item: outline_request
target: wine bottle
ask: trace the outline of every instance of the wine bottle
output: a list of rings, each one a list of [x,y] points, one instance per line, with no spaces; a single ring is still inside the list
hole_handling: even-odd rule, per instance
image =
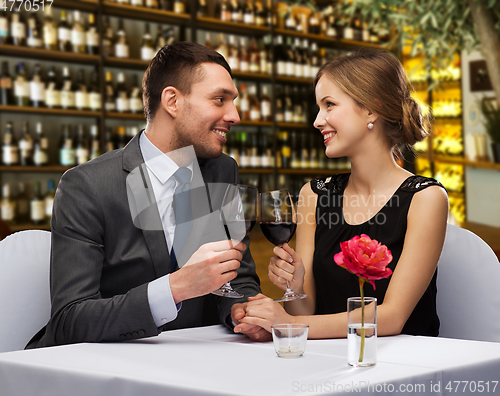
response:
[[[22,134],[19,140],[19,149],[20,165],[24,166],[28,166],[33,165],[33,140],[29,132],[29,125],[27,121],[24,121],[22,125]]]
[[[123,19],[119,18],[119,27],[115,38],[114,51],[114,56],[120,58],[129,58],[129,48],[126,31],[125,32]]]
[[[75,99],[75,107],[79,110],[86,110],[90,108],[89,101],[89,95],[87,85],[85,84],[84,71],[83,69],[80,69],[77,74],[76,86]]]
[[[35,166],[44,166],[48,164],[48,140],[45,136],[43,132],[43,127],[41,122],[37,122],[36,127],[36,134],[33,143],[33,162]]]
[[[249,120],[250,118],[250,103],[247,90],[246,85],[245,83],[242,83],[240,87],[240,118],[243,120]]]
[[[20,223],[25,223],[29,221],[30,217],[30,200],[26,190],[26,186],[24,182],[18,182],[17,185],[17,191],[15,195],[16,205],[17,206],[16,211],[17,211],[16,216],[16,220]]]
[[[275,105],[274,114],[275,112],[275,121],[279,123],[280,122],[284,122],[284,93],[281,87],[280,86],[276,86]]]
[[[160,0],[160,9],[168,11],[172,11],[173,9],[173,7],[172,0]]]
[[[52,214],[53,204],[55,196],[55,187],[54,182],[51,178],[48,181],[48,189],[46,194],[44,197],[45,217],[46,221],[50,223],[51,217],[52,219]]]
[[[59,147],[59,157],[60,165],[65,166],[74,166],[76,163],[76,153],[74,145],[74,142],[69,125],[65,124],[62,127],[62,132]]]
[[[104,152],[109,152],[114,150],[115,148],[113,139],[113,135],[111,127],[107,126],[106,129],[104,136]]]
[[[240,133],[240,141],[239,162],[239,166],[243,168],[245,168],[249,166],[250,158],[249,160],[248,150],[247,137],[247,133],[243,131],[241,132]]]
[[[249,72],[250,70],[250,56],[248,46],[247,48],[246,37],[241,36],[243,37],[240,37],[240,71],[245,72]]]
[[[154,9],[158,9],[159,7],[158,0],[145,0],[144,3],[145,7]]]
[[[362,27],[361,18],[359,14],[360,13],[356,13],[352,19],[353,37],[355,41],[362,41]]]
[[[103,26],[102,46],[103,48],[103,56],[107,57],[111,57],[114,56],[114,48],[113,41],[114,43],[113,36],[113,31],[108,17],[107,15],[104,19]]]
[[[88,95],[89,106],[90,110],[95,111],[100,111],[102,104],[102,99],[101,92],[98,80],[98,73],[94,70],[91,74],[91,80],[90,89]]]
[[[57,81],[55,67],[52,65],[48,72],[47,77],[47,82],[45,90],[45,103],[47,107],[52,108],[57,108],[61,107],[61,88]]]
[[[154,47],[155,49],[155,56],[166,44],[166,40],[164,34],[163,28],[161,24],[159,24],[157,30]]]
[[[309,33],[312,34],[318,35],[321,33],[320,22],[320,16],[319,12],[313,11],[312,11],[309,16],[308,24],[309,28]]]
[[[272,110],[271,101],[269,95],[269,86],[267,85],[262,85],[262,94],[260,102],[260,107],[261,117],[262,121],[266,121],[268,122],[272,121]]]
[[[295,76],[296,74],[296,64],[295,53],[294,48],[292,44],[292,39],[291,37],[287,37],[285,49],[286,51],[286,75],[289,76]]]
[[[8,61],[2,61],[2,69],[0,77],[0,105],[9,105],[13,104],[14,100],[13,95],[13,81],[11,76],[9,72],[9,65]]]
[[[276,38],[276,43],[274,49],[274,59],[276,63],[276,71],[277,75],[282,76],[287,75],[287,54],[284,45],[282,36],[278,35]]]
[[[85,42],[86,40],[86,51],[88,54],[95,55],[99,54],[99,39],[100,37],[96,23],[94,14],[90,13],[88,16],[87,28]]]
[[[264,10],[266,17],[266,26],[270,28],[270,27],[274,27],[277,26],[277,13],[273,11],[273,0],[266,0],[265,6],[265,10]]]
[[[14,89],[15,103],[19,106],[29,106],[30,96],[30,85],[28,81],[26,70],[23,62],[19,62],[17,65],[17,71],[16,78],[14,82]]]
[[[9,23],[10,25],[9,15],[10,14],[5,11],[1,11],[1,8],[0,11],[0,44],[10,44],[11,42],[9,32]]]
[[[144,6],[144,4],[143,0],[131,0],[130,4],[133,6],[137,6],[142,7]]]
[[[229,48],[226,42],[226,36],[223,35],[223,34],[219,34],[221,35],[218,35],[219,39],[218,44],[215,48],[215,51],[219,52],[225,59],[228,59]]]
[[[142,38],[141,49],[141,59],[146,61],[150,61],[155,55],[155,49],[154,45],[150,31],[150,27],[149,23],[145,23],[145,31]]]
[[[286,85],[285,87],[284,94],[284,99],[283,103],[284,107],[284,121],[287,122],[294,122],[294,110],[293,101],[292,97],[290,93],[290,86]]]
[[[81,21],[81,15],[80,11],[76,10],[73,13],[74,19],[71,31],[71,35],[72,51],[75,53],[82,53],[80,54],[86,53],[86,34],[85,29]]]
[[[255,25],[263,27],[266,25],[266,16],[263,3],[263,0],[256,0],[254,4],[255,20]]]
[[[290,161],[290,168],[295,169],[301,168],[300,167],[301,163],[300,162],[300,150],[301,152],[300,146],[298,140],[297,132],[296,131],[292,131],[290,135],[291,139],[291,145],[290,150],[291,154]]]
[[[293,53],[294,51],[295,71],[294,76],[301,77],[305,77],[304,74],[304,69],[303,64],[304,62],[302,54],[301,46],[301,42],[300,38],[296,37],[294,40]]]
[[[31,106],[36,107],[45,107],[45,84],[42,78],[41,73],[41,68],[39,64],[35,64],[33,71],[32,78],[29,84],[30,86],[30,100]]]
[[[230,0],[231,16],[231,20],[232,22],[241,23],[243,22],[243,11],[240,5],[239,0]]]
[[[58,49],[61,51],[66,51],[70,52],[72,50],[71,39],[71,28],[67,20],[66,12],[65,10],[61,10],[57,33],[58,37]]]
[[[5,130],[3,135],[2,156],[2,163],[7,166],[16,165],[19,163],[19,151],[16,138],[14,133],[13,122],[7,122]]]
[[[184,0],[174,0],[173,7],[173,9],[174,13],[186,13],[186,6]]]
[[[129,112],[128,91],[126,85],[125,76],[123,72],[119,72],[117,78],[117,83],[115,93],[116,111],[121,112]]]
[[[222,21],[231,21],[232,14],[231,12],[231,8],[229,3],[228,0],[220,0],[217,5],[217,7],[216,16]]]
[[[289,7],[286,13],[284,18],[285,22],[285,29],[295,31],[297,30],[298,22],[294,14],[294,11],[292,7]]]
[[[321,67],[321,57],[319,52],[318,47],[316,42],[312,42],[311,45],[311,77],[316,76],[317,72],[318,72],[320,67]]]
[[[91,125],[90,130],[89,156],[90,161],[91,160],[95,158],[96,158],[102,154],[101,150],[101,146],[99,136],[98,129],[97,125]]]
[[[10,29],[12,44],[18,46],[26,46],[26,25],[24,22],[20,13],[13,13],[11,19]]]
[[[303,76],[303,77],[308,78],[312,78],[316,77],[311,74],[311,60],[309,50],[309,44],[307,39],[302,40],[302,49],[301,47],[302,54]]]
[[[33,196],[30,202],[30,212],[31,222],[36,225],[41,224],[45,221],[45,202],[44,198],[41,193],[41,189],[40,182],[37,180],[34,184]]]
[[[89,147],[88,140],[85,133],[84,127],[81,123],[77,127],[77,131],[75,145],[75,149],[76,161],[77,165],[83,164],[89,160]]]
[[[254,6],[252,2],[252,0],[244,0],[243,15],[243,23],[252,25],[255,24],[255,13]]]
[[[126,134],[126,130],[124,126],[120,126],[116,128],[116,133],[114,138],[115,142],[114,146],[118,149],[123,149],[128,142],[128,140]]]
[[[7,183],[2,186],[2,199],[0,202],[0,206],[1,210],[0,213],[0,217],[2,221],[9,225],[14,225],[16,222],[16,200],[14,200],[10,184]]]
[[[115,90],[114,90],[112,73],[110,71],[106,71],[105,75],[106,79],[105,94],[105,110],[108,112],[112,112],[116,111],[115,94]]]
[[[248,98],[250,106],[250,112],[249,117],[250,121],[260,121],[261,119],[261,110],[260,103],[257,97],[257,92],[256,85],[251,85],[249,86],[248,91]]]
[[[269,73],[268,69],[267,56],[267,52],[264,40],[267,40],[268,35],[264,37],[266,38],[262,39],[262,38],[257,41],[257,45],[259,53],[259,59],[260,63],[259,67],[260,69],[260,73]]]
[[[236,37],[233,35],[229,35],[228,52],[228,56],[227,60],[230,67],[232,71],[239,71],[240,69],[240,51],[239,46],[236,41]]]
[[[208,16],[208,12],[207,1],[205,0],[198,0],[197,15],[197,17],[206,17]]]
[[[69,67],[65,66],[63,69],[63,79],[61,91],[61,107],[64,109],[74,109],[76,106],[76,98],[75,91],[76,93],[76,88],[72,81],[70,73]]]
[[[36,13],[31,13],[28,19],[28,31],[27,46],[33,48],[43,48],[43,40],[41,28]]]
[[[135,113],[139,113],[143,112],[142,97],[142,95],[141,88],[138,83],[138,78],[136,74],[132,75],[132,87],[130,91],[129,102],[129,108],[130,112]]]
[[[249,41],[248,51],[249,57],[249,71],[253,73],[258,73],[261,71],[260,68],[260,52],[257,47],[256,41],[254,37],[251,37]]]
[[[291,152],[291,148],[289,142],[289,137],[288,132],[284,131],[280,133],[280,148],[281,168],[284,168],[282,169],[290,168]]]
[[[249,144],[248,150],[249,162],[249,167],[255,168],[261,166],[261,157],[259,151],[258,141],[258,137],[256,132],[248,134]]]
[[[45,49],[52,50],[56,50],[58,47],[58,30],[57,25],[53,18],[51,7],[46,7],[44,11],[44,17],[42,30],[43,32],[43,40]]]

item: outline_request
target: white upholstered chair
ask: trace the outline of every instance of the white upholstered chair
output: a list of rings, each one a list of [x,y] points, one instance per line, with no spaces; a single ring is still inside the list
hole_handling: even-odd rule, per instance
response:
[[[500,342],[500,295],[499,291],[500,267],[499,261],[492,249],[479,237],[470,231],[448,224],[444,247],[438,263],[437,292],[437,309],[441,324],[439,336],[443,337],[484,341],[493,341]]]
[[[31,338],[47,323],[50,317],[50,306],[49,277],[51,236],[50,232],[39,230],[28,230],[15,233],[0,241],[0,352],[4,352],[23,349]]]

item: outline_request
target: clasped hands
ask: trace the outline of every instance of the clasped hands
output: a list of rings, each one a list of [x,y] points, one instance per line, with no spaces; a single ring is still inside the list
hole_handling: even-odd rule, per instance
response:
[[[271,326],[280,323],[294,323],[294,316],[288,314],[284,309],[281,304],[275,302],[261,293],[253,297],[249,297],[247,303],[237,304],[233,305],[231,314],[233,321],[236,325],[234,329],[235,333],[242,333],[252,340],[257,341],[266,341],[271,339]],[[274,247],[275,256],[271,258],[269,268],[269,279],[282,290],[286,291],[286,282],[288,281],[295,290],[302,290],[305,271],[300,256],[291,248],[286,243],[281,247]]]

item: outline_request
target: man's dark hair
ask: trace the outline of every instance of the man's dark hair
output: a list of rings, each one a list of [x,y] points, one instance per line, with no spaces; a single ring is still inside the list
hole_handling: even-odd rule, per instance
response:
[[[214,50],[193,42],[178,42],[163,47],[151,61],[144,75],[142,83],[144,111],[147,118],[148,122],[152,120],[161,102],[161,94],[164,88],[168,86],[172,86],[178,89],[182,94],[189,94],[193,83],[201,80],[204,76],[201,66],[202,63],[215,63],[220,65],[226,69],[232,77],[231,69],[224,57]]]

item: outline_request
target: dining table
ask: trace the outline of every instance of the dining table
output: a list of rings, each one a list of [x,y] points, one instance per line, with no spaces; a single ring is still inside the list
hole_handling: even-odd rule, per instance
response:
[[[281,358],[277,356],[272,341],[255,342],[220,325],[168,331],[154,337],[116,343],[84,343],[0,353],[0,396],[115,396],[198,395],[274,395],[375,395],[399,393],[417,395],[451,395],[500,394],[500,343],[431,337],[402,335],[377,338],[377,361],[374,366],[363,368],[352,367],[347,364],[347,339],[308,340],[304,355],[297,358]]]

